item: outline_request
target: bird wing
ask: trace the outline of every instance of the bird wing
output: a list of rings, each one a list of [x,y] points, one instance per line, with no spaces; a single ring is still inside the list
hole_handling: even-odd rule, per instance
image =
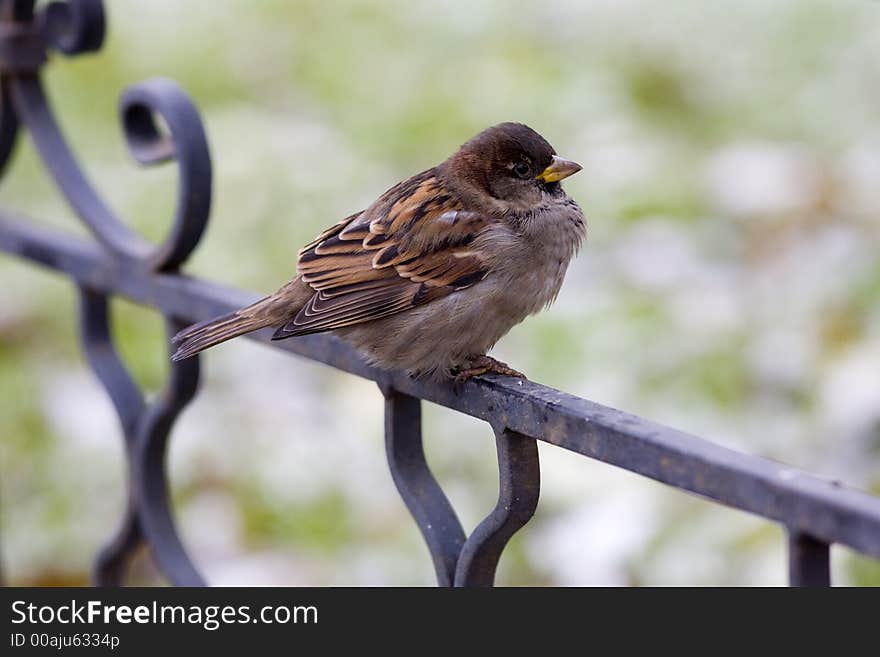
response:
[[[275,339],[336,329],[395,314],[429,302],[470,286],[485,278],[488,272],[487,258],[474,245],[475,239],[492,221],[483,214],[466,211],[454,196],[445,191],[433,171],[427,171],[399,184],[387,192],[366,211],[351,216],[325,231],[300,251],[296,272],[316,292],[295,317],[276,332]]]

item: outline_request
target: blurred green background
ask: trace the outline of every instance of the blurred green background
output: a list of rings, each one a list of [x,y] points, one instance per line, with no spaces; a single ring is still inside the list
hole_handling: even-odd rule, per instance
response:
[[[324,227],[364,206],[397,180],[437,163],[478,130],[503,120],[525,121],[585,169],[565,185],[586,211],[590,234],[554,308],[514,329],[494,352],[537,381],[880,494],[880,15],[878,2],[845,0],[455,2],[427,1],[362,2],[203,0],[189,2],[117,0],[108,3],[108,42],[98,55],[54,60],[44,74],[51,97],[73,147],[109,202],[147,237],[162,237],[172,212],[175,167],[139,170],[127,159],[115,111],[124,86],[157,74],[177,79],[200,107],[212,148],[216,187],[211,225],[186,271],[232,285],[268,293],[292,275],[298,248]],[[206,355],[202,392],[177,423],[170,449],[171,480],[182,538],[209,581],[223,584],[431,584],[432,564],[383,463],[381,397],[375,385],[238,340]],[[6,577],[13,585],[86,583],[92,556],[114,530],[124,506],[125,468],[115,414],[78,350],[74,291],[68,280],[0,256],[0,552]],[[536,518],[513,539],[498,571],[501,584],[781,584],[785,582],[784,535],[776,526],[542,444],[543,490]],[[488,426],[442,409],[426,407],[428,456],[468,531],[492,508],[498,490],[493,440]],[[2,207],[85,234],[43,172],[26,137],[0,186]],[[118,301],[113,325],[126,360],[142,385],[156,391],[167,373],[161,321],[152,311]],[[880,584],[879,564],[835,548],[834,573],[840,583]],[[161,581],[144,558],[134,567],[134,582]]]

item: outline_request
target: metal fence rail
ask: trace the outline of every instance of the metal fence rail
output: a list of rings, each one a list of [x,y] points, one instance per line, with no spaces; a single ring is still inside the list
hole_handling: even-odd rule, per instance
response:
[[[741,454],[703,440],[538,384],[493,376],[475,379],[456,390],[451,386],[369,368],[349,346],[331,336],[315,335],[270,344],[271,329],[251,336],[272,346],[377,382],[385,397],[386,455],[395,484],[427,542],[440,586],[491,586],[497,564],[509,538],[532,517],[537,504],[540,476],[536,439],[628,470],[725,505],[756,514],[787,528],[789,572],[791,585],[830,585],[829,546],[837,542],[880,560],[880,499],[761,458]],[[101,0],[54,1],[35,13],[33,0],[0,0],[0,174],[9,160],[19,126],[25,127],[60,191],[97,239],[92,242],[40,227],[6,209],[0,209],[0,249],[63,273],[79,286],[82,343],[87,360],[106,389],[119,415],[127,447],[129,496],[126,516],[94,563],[94,582],[101,585],[122,584],[129,559],[140,545],[148,546],[160,570],[176,585],[204,584],[177,535],[169,500],[165,466],[167,442],[177,414],[196,394],[199,374],[198,358],[172,364],[166,388],[149,404],[117,355],[109,327],[109,297],[120,294],[163,313],[169,337],[186,324],[229,312],[253,301],[257,296],[180,274],[178,270],[197,244],[209,217],[212,169],[205,134],[195,107],[175,83],[160,78],[132,86],[123,93],[119,109],[130,153],[143,165],[175,160],[179,170],[177,205],[170,235],[158,247],[148,243],[131,230],[106,206],[80,169],[54,119],[38,75],[49,49],[72,55],[98,49],[103,41],[104,18]],[[501,487],[497,506],[468,537],[453,509],[428,467],[421,443],[421,399],[485,420],[495,430]],[[168,134],[158,128],[154,116],[163,118]]]

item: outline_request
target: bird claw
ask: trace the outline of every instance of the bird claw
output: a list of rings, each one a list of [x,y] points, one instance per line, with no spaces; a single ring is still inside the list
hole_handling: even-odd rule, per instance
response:
[[[525,375],[518,371],[513,369],[506,364],[488,356],[482,355],[471,359],[468,362],[469,367],[459,370],[454,377],[453,384],[456,395],[460,392],[465,382],[474,377],[484,374],[497,374],[501,375],[527,379]]]

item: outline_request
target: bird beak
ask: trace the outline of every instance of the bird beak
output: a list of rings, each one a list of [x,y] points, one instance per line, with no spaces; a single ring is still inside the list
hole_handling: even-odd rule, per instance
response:
[[[537,176],[537,179],[545,183],[550,183],[562,180],[576,173],[582,169],[582,166],[572,161],[554,155],[550,164],[542,173]]]

